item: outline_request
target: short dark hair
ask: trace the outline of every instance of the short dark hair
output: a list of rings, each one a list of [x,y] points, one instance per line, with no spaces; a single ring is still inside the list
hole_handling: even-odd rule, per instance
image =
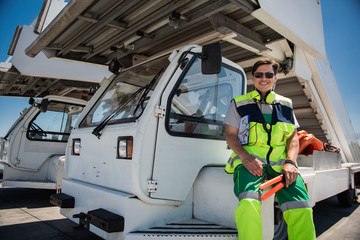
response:
[[[252,74],[253,76],[255,72],[259,66],[264,65],[272,65],[273,70],[276,75],[278,70],[279,70],[280,66],[280,64],[272,59],[268,58],[264,58],[259,60],[253,65],[252,70]]]

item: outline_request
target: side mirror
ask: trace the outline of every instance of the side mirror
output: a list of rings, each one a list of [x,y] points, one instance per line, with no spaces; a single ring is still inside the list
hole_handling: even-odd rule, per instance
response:
[[[43,99],[41,102],[40,106],[39,109],[40,107],[40,112],[46,112],[48,107],[48,99]]]
[[[115,58],[109,63],[108,70],[111,72],[115,74],[116,74],[123,68],[121,64],[117,58]]]
[[[215,44],[204,45],[202,48],[202,73],[205,74],[218,74],[221,72],[222,54],[221,44],[219,43],[213,43]]]
[[[29,100],[29,104],[32,105],[36,102],[35,101],[33,97],[32,96]]]

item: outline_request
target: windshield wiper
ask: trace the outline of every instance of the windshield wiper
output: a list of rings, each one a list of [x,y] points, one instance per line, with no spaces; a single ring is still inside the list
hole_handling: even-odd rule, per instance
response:
[[[143,104],[146,99],[146,97],[149,92],[161,74],[164,69],[162,68],[154,77],[149,84],[148,84],[144,87],[144,91],[141,96],[135,108],[134,113],[135,114],[139,107],[142,106],[144,109]]]
[[[94,129],[92,132],[96,137],[100,139],[101,134],[100,131],[104,129],[108,122],[127,106],[127,104],[135,98],[139,93],[143,91],[143,93],[140,98],[139,102],[138,102],[136,107],[134,113],[135,114],[139,106],[142,105],[147,95],[151,88],[159,77],[163,69],[161,69],[158,74],[154,76],[150,83],[143,87],[138,89],[134,94],[133,94],[122,104],[113,112],[107,117],[96,127]]]
[[[144,88],[140,88],[133,94],[122,104],[114,111],[108,116],[96,127],[94,129],[92,132],[92,134],[93,134],[100,139],[101,134],[100,131],[104,129],[104,128],[111,119],[116,116],[119,112],[123,110],[123,108],[127,106],[127,104],[135,98],[143,89]]]

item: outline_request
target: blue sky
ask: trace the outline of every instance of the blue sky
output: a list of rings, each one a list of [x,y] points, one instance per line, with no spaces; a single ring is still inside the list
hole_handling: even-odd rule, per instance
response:
[[[326,51],[334,72],[341,92],[355,131],[360,136],[360,119],[359,96],[357,86],[360,82],[358,59],[360,55],[360,46],[359,42],[360,36],[360,0],[346,0],[342,1],[328,0],[321,0],[322,8],[325,38],[325,43]],[[34,19],[40,11],[43,0],[0,0],[0,23],[1,21],[0,34],[1,38],[0,45],[0,61],[3,62],[7,59],[7,51],[11,41],[14,32],[17,25],[29,25]],[[13,123],[18,117],[21,111],[28,106],[28,99],[23,98],[5,97],[0,97],[0,136],[4,136]]]

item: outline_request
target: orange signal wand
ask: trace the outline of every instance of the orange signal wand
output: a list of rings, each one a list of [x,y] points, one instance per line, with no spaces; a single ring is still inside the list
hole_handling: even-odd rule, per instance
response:
[[[264,201],[268,198],[273,194],[275,193],[285,186],[285,183],[283,181],[283,175],[278,176],[260,185],[259,189],[263,189],[278,182],[281,182],[278,184],[268,192],[261,197],[262,201]]]
[[[284,186],[283,182],[281,182],[278,184],[268,192],[260,198],[264,201],[268,198],[273,194],[280,190],[280,189],[284,187]]]
[[[259,186],[259,187],[261,190],[265,188],[274,184],[283,180],[283,174],[282,174],[278,176],[268,181],[267,181]]]

